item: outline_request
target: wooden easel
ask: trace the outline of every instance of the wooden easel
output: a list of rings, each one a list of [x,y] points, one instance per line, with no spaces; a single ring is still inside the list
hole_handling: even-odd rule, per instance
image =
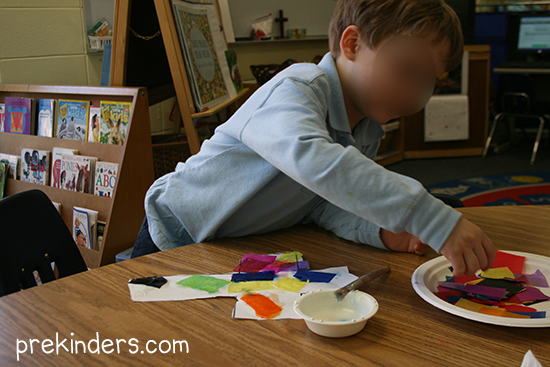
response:
[[[238,100],[248,94],[248,89],[243,90],[235,97],[204,112],[196,113],[190,88],[182,51],[174,19],[170,0],[116,0],[114,18],[114,35],[113,39],[110,86],[144,86],[148,88],[150,106],[176,95],[191,154],[196,154],[200,149],[200,141],[193,120],[213,115],[228,107],[236,104]],[[179,132],[179,120],[174,124],[174,132]]]

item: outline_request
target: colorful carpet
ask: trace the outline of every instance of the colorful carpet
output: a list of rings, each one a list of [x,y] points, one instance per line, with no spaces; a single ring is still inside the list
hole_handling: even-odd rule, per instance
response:
[[[428,191],[432,193],[446,194],[453,195],[461,199],[466,207],[485,206],[526,205],[550,205],[550,172],[533,172],[529,173],[525,173],[485,176],[462,179],[435,184],[427,186]]]

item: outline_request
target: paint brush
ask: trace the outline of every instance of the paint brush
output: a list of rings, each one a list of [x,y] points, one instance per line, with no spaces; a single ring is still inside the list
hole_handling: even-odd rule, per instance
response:
[[[390,271],[391,267],[387,265],[383,267],[369,273],[360,277],[354,281],[339,289],[335,291],[335,295],[338,301],[342,301],[346,296],[349,292],[357,288],[361,285],[370,281]]]

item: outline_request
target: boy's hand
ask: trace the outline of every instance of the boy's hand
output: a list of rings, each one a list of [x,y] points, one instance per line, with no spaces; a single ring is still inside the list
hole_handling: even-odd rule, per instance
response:
[[[453,268],[453,273],[455,276],[468,275],[472,275],[479,269],[485,270],[491,266],[495,258],[496,250],[490,239],[485,235],[481,229],[469,221],[462,217],[458,222],[440,251],[451,263]]]
[[[380,228],[380,237],[382,241],[386,247],[393,251],[415,253],[419,255],[423,255],[426,253],[428,245],[424,243],[422,243],[418,237],[414,236],[407,232],[396,233]]]

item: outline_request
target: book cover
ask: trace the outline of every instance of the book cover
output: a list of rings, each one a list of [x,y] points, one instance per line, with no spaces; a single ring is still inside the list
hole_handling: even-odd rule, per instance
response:
[[[235,49],[225,50],[225,53],[229,70],[230,76],[237,93],[243,89],[242,80],[237,60],[237,55]]]
[[[53,137],[54,131],[54,119],[55,105],[56,99],[40,99],[38,103],[38,111],[37,134],[38,136],[49,137]]]
[[[15,179],[19,179],[20,169],[20,156],[2,153],[0,153],[0,163],[6,163],[9,165],[8,178]]]
[[[101,110],[101,106],[90,106],[89,118],[88,133],[88,142],[94,142],[98,143],[100,142]]]
[[[97,224],[97,236],[96,245],[94,248],[94,249],[99,250],[101,249],[103,242],[104,235],[106,224],[106,222],[100,221],[98,219]]]
[[[74,206],[73,209],[73,237],[77,246],[89,249],[93,249],[93,245],[97,238],[96,227],[98,212],[93,210],[78,207]]]
[[[4,103],[0,103],[0,132],[4,132],[5,112],[5,105]]]
[[[62,139],[69,139],[83,141],[87,141],[87,134],[88,118],[90,102],[86,101],[64,100],[60,99],[58,103],[57,124],[57,128],[56,137]]]
[[[0,199],[4,197],[5,185],[6,180],[8,175],[9,165],[5,163],[0,163]]]
[[[34,149],[22,148],[21,151],[21,168],[20,181],[29,182],[42,185],[48,185],[50,170],[50,151]]]
[[[5,97],[5,111],[4,132],[8,132],[12,133],[30,135],[34,133],[34,124],[35,120],[33,118],[33,100],[30,98],[25,98]]]
[[[53,147],[51,157],[51,173],[50,184],[52,187],[61,188],[60,180],[61,164],[62,154],[74,155],[78,155],[79,151],[77,150],[57,147]]]
[[[105,143],[119,145],[123,145],[125,141],[129,122],[132,103],[130,102],[122,102],[100,101],[101,115],[100,123],[101,125],[100,132],[100,142]]]
[[[115,186],[118,173],[119,163],[103,162],[96,162],[95,175],[94,182],[95,180],[94,191],[95,196],[101,196],[108,197],[112,198]]]
[[[230,98],[232,94],[237,95],[232,83],[224,52],[226,48],[225,41],[219,27],[219,19],[216,6],[212,4],[192,4],[188,2],[174,0],[173,5],[176,24],[190,82],[195,104],[199,111],[207,110]]]
[[[53,205],[61,216],[62,212],[61,214],[62,207],[61,203],[56,202],[52,201],[52,202]]]
[[[59,176],[59,185],[61,188],[73,191],[92,194],[93,190],[93,175],[97,158],[95,157],[76,155],[63,154],[61,160],[61,166]]]

